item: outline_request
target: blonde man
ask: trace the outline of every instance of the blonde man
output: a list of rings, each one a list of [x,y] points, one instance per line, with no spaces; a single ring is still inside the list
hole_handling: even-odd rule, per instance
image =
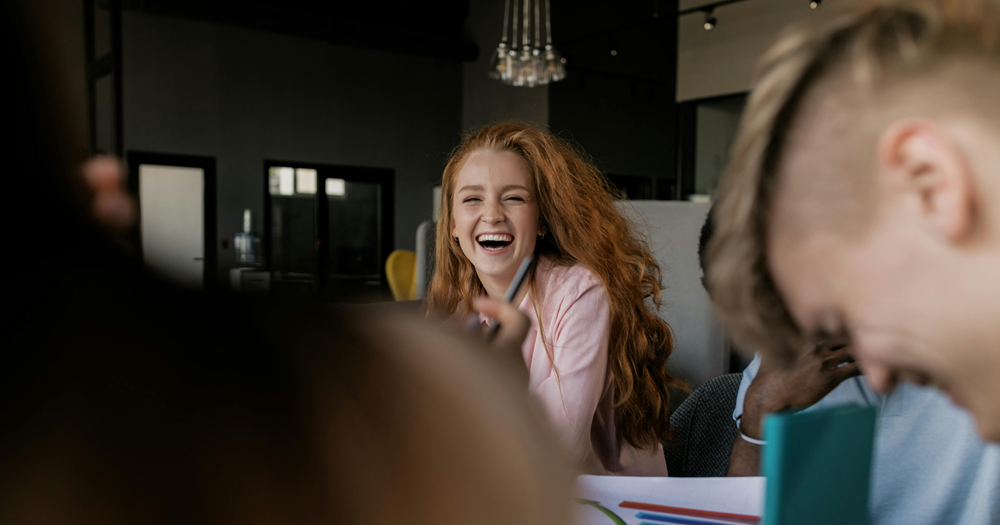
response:
[[[981,437],[1000,442],[1000,6],[980,1],[927,1],[877,3],[862,11],[843,15],[823,27],[797,31],[780,40],[763,58],[758,82],[750,97],[717,210],[717,233],[709,249],[709,280],[721,316],[741,346],[790,358],[811,340],[847,336],[870,383],[881,391],[889,390],[899,377],[933,383],[973,414]]]
[[[1000,446],[983,442],[979,437],[969,414],[951,403],[946,396],[933,388],[905,383],[888,395],[875,393],[860,374],[851,348],[838,341],[823,341],[797,356],[792,363],[780,363],[770,354],[765,361],[758,354],[744,371],[732,415],[741,435],[732,443],[728,476],[759,476],[761,424],[763,414],[783,410],[807,411],[832,406],[850,404],[872,406],[877,414],[870,501],[870,522],[874,525],[918,525],[925,524],[1000,525]],[[704,263],[703,247],[712,237],[711,212],[702,231],[699,255]]]
[[[746,109],[715,214],[717,231],[708,253],[708,284],[722,319],[741,348],[761,351],[767,360],[791,362],[821,340],[848,340],[870,385],[885,393],[900,379],[933,384],[970,412],[981,438],[1000,442],[1000,6],[979,1],[926,0],[871,4],[859,12],[844,14],[822,27],[799,29],[785,36],[766,53]],[[996,505],[1000,498],[995,445],[965,475],[914,501],[903,512],[925,519],[951,497],[945,490],[981,491],[978,506]],[[925,444],[904,463],[914,481],[908,490],[939,483],[960,446],[957,431]],[[915,433],[901,442],[916,445],[925,433]],[[939,521],[968,524],[963,518]]]

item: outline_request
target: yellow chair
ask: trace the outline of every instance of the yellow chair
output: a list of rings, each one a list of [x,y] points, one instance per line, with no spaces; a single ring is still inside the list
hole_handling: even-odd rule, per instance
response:
[[[395,250],[388,257],[386,263],[386,276],[395,301],[416,300],[416,253],[409,250]]]

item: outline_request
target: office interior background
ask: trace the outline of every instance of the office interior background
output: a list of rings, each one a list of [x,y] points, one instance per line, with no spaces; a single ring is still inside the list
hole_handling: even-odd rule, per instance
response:
[[[522,119],[548,129],[582,148],[654,229],[651,239],[665,269],[665,316],[678,333],[673,365],[695,386],[716,375],[738,369],[711,312],[697,269],[696,234],[725,166],[758,56],[787,24],[819,16],[858,0],[642,0],[616,3],[587,0],[550,0],[551,41],[565,59],[566,78],[544,85],[515,88],[487,75],[514,0],[383,0],[367,2],[188,0],[52,0],[72,19],[80,49],[65,73],[80,80],[73,95],[89,113],[77,119],[90,139],[90,154],[115,154],[128,165],[129,185],[139,200],[140,222],[130,236],[150,268],[173,281],[194,288],[228,287],[240,292],[314,298],[334,303],[392,302],[386,265],[393,251],[426,252],[436,216],[441,174],[449,154],[467,131],[508,118]],[[702,202],[691,217],[655,206],[654,201]]]

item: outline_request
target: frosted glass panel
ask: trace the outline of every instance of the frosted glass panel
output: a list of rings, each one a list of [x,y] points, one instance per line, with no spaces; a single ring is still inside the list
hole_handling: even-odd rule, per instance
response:
[[[317,171],[314,169],[308,169],[300,168],[296,170],[296,192],[303,194],[315,194],[317,189]]]
[[[201,168],[149,165],[139,165],[139,189],[141,221],[141,241],[144,263],[155,273],[177,285],[198,289],[203,287],[204,264],[204,174]]]
[[[294,195],[294,169],[290,167],[271,167],[269,174],[269,193],[272,195]]]
[[[346,192],[346,182],[344,179],[328,178],[325,183],[325,194],[328,196],[344,196]]]

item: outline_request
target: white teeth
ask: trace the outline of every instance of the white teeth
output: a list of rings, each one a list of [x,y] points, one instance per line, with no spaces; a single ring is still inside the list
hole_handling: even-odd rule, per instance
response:
[[[485,234],[477,236],[477,241],[510,242],[513,240],[513,236],[508,234]]]

